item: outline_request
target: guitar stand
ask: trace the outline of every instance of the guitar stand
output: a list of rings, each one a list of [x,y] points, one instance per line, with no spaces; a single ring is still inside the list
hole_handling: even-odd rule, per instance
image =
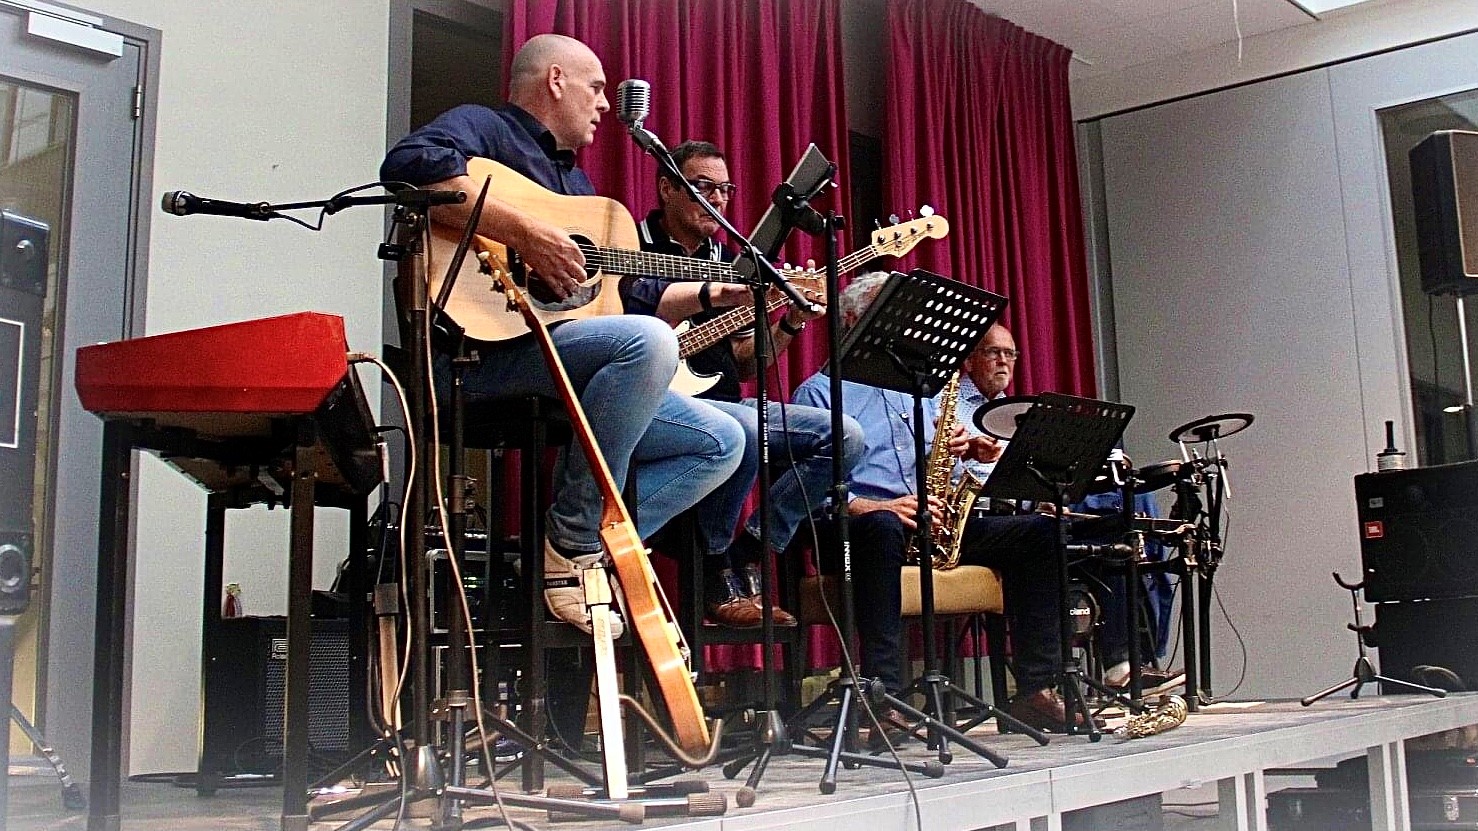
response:
[[[1089,685],[1103,693],[1109,689],[1085,677],[1071,645],[1073,626],[1069,616],[1069,553],[1084,547],[1070,545],[1066,505],[1082,500],[1134,413],[1133,406],[1044,392],[1018,420],[1017,427],[1005,451],[980,493],[985,497],[1052,502],[1055,506],[1056,533],[1055,538],[1058,583],[1060,668],[1057,679],[1064,705],[1063,733],[1087,735],[1091,743],[1101,740],[1101,733],[1084,697],[1083,686]]]
[[[1339,586],[1350,592],[1354,614],[1354,621],[1346,627],[1356,633],[1358,654],[1351,677],[1300,700],[1301,705],[1306,707],[1328,696],[1352,687],[1350,697],[1357,700],[1363,686],[1368,683],[1377,682],[1382,683],[1382,692],[1386,692],[1388,687],[1419,693],[1425,693],[1441,699],[1447,695],[1447,691],[1439,688],[1421,685],[1379,674],[1367,654],[1366,639],[1372,627],[1361,623],[1361,610],[1358,594],[1365,586],[1364,582],[1350,584],[1343,580],[1336,571],[1331,576]]]

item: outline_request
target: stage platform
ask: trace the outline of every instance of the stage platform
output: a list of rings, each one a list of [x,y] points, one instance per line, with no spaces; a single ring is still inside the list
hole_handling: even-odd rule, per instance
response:
[[[1220,803],[1216,816],[1201,819],[1165,814],[1165,829],[1266,829],[1262,810],[1270,770],[1305,766],[1310,762],[1364,754],[1370,762],[1373,827],[1377,831],[1408,831],[1404,739],[1478,723],[1478,692],[1439,699],[1417,696],[1332,698],[1305,709],[1294,702],[1243,703],[1220,706],[1192,714],[1184,725],[1157,736],[1128,741],[1107,734],[1099,744],[1080,736],[1056,737],[1044,748],[1022,737],[997,734],[990,723],[971,734],[1010,760],[1005,769],[960,751],[942,779],[913,778],[924,828],[933,831],[972,831],[1002,826],[1013,829],[1061,829],[1066,813],[1146,795],[1203,787]],[[841,770],[834,795],[818,793],[821,762],[792,756],[775,758],[761,783],[757,804],[744,810],[734,807],[734,794],[744,779],[726,780],[717,769],[696,774],[730,799],[726,816],[706,818],[651,818],[639,827],[699,831],[756,831],[793,828],[820,831],[903,831],[917,827],[906,783],[898,772],[875,769]],[[124,830],[277,829],[281,795],[273,789],[223,791],[211,799],[165,784],[128,783],[123,792]],[[85,829],[86,815],[63,812],[55,783],[38,774],[11,778],[10,830]],[[544,814],[519,810],[515,817],[540,828],[551,827]],[[551,826],[571,831],[613,827],[612,823],[577,822]],[[912,741],[901,748],[905,760],[928,758],[923,746]],[[490,816],[487,808],[468,808],[468,820]],[[429,828],[428,820],[411,818],[402,827]],[[347,817],[313,827],[337,828]],[[372,827],[387,830],[394,824],[387,820]]]

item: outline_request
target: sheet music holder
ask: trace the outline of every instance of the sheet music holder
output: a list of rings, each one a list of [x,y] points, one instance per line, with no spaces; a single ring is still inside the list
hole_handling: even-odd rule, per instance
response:
[[[1055,507],[1061,666],[1057,677],[1064,704],[1063,733],[1083,733],[1096,743],[1101,735],[1084,697],[1082,686],[1085,682],[1106,693],[1108,689],[1084,677],[1071,647],[1072,625],[1068,607],[1069,587],[1068,564],[1070,530],[1064,506],[1082,499],[1124,431],[1135,410],[1133,406],[1055,393],[1042,393],[1033,406],[1018,418],[1016,432],[980,492],[983,497],[1051,502]]]
[[[1041,393],[1034,405],[1018,418],[1017,429],[981,491],[981,496],[1042,502],[1056,502],[1066,496],[1065,503],[1070,504],[1083,499],[1111,451],[1117,444],[1135,410],[1134,406],[1056,393]],[[1065,495],[1056,485],[1064,485]]]
[[[940,391],[1003,312],[1008,300],[1004,296],[950,279],[923,269],[916,269],[906,274],[894,272],[842,343],[839,363],[844,380],[911,394],[917,391],[929,398]]]
[[[810,201],[831,180],[835,172],[835,167],[825,156],[815,144],[811,143],[778,191],[786,190],[802,202]],[[773,261],[779,254],[780,249],[793,227],[793,223],[785,221],[784,210],[773,200],[750,235],[750,241],[767,259]],[[736,268],[742,270],[745,266],[736,262]]]
[[[842,344],[837,361],[842,379],[912,395],[915,425],[923,425],[923,401],[939,393],[1006,308],[1006,297],[955,281],[919,268],[906,274],[892,273]],[[929,747],[937,752],[940,764],[951,761],[950,741],[1003,768],[1008,760],[961,733],[947,716],[955,710],[945,700],[959,699],[1046,744],[1044,735],[953,684],[938,667],[932,568],[933,555],[927,485],[927,457],[922,428],[914,428],[914,457],[918,503],[919,579],[925,659],[923,674],[897,696],[885,695],[884,700],[896,710],[927,725]],[[927,703],[918,710],[902,701],[917,692]]]

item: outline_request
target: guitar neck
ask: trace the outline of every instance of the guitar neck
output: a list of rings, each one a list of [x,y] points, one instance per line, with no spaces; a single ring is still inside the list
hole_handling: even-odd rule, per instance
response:
[[[679,358],[685,359],[705,350],[727,337],[752,325],[755,319],[754,306],[743,306],[735,309],[689,330],[679,337]],[[838,273],[848,272],[879,255],[874,245],[868,245],[838,260]],[[766,305],[767,315],[790,302],[783,296],[768,298]]]
[[[607,273],[638,276],[669,280],[690,281],[743,282],[730,263],[694,259],[688,257],[582,244],[581,248],[588,265]]]

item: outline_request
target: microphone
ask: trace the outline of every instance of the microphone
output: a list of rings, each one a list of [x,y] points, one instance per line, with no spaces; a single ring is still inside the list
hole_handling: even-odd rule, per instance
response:
[[[644,128],[642,123],[650,112],[650,83],[640,79],[628,79],[618,84],[616,92],[616,112],[618,120],[626,126],[632,138],[644,152],[661,160],[668,152],[660,140],[651,132]]]
[[[197,214],[244,218],[265,221],[274,216],[267,203],[241,203],[210,199],[196,196],[186,191],[171,191],[165,193],[161,200],[161,209],[166,213],[178,216]]]
[[[628,79],[619,84],[616,91],[616,107],[618,120],[632,130],[640,129],[644,120],[650,113],[650,83],[640,79]]]

